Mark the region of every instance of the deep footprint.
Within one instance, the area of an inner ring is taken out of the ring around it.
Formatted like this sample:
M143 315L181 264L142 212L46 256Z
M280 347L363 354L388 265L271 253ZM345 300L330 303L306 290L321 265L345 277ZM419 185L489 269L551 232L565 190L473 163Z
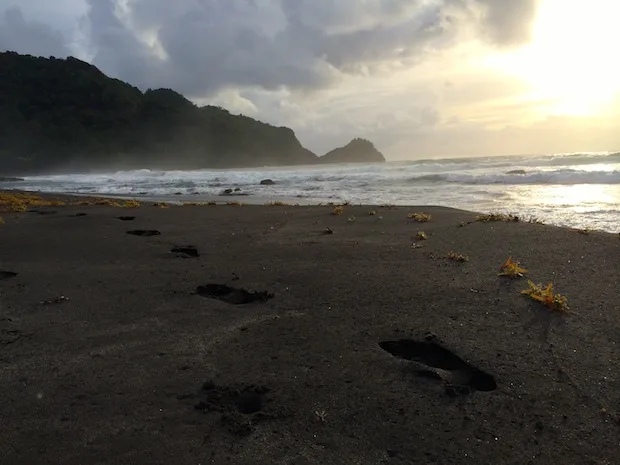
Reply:
M422 375L432 375L443 380L449 386L486 392L495 390L497 386L494 377L482 371L468 363L449 350L432 341L421 342L407 339L402 339L397 341L385 341L378 344L381 348L397 358L418 362L427 366L428 370L419 370Z
M266 401L265 396L269 391L266 387L250 385L239 389L219 386L211 382L205 382L201 390L201 397L204 399L198 403L195 408L204 412L213 412L236 411L245 415L250 415L258 412L264 408Z
M127 231L127 235L128 234L147 237L159 235L162 234L157 230L130 230L132 231Z
M5 271L0 271L0 280L3 280L12 278L17 276L19 274L15 272Z
M244 437L252 434L260 423L274 417L273 414L264 414L263 410L268 406L270 400L266 397L269 390L264 387L251 385L237 388L233 387L218 386L211 382L207 382L203 386L199 396L202 400L193 407L206 414L216 412L220 414L220 425L226 429L235 436Z
M121 216L117 217L114 217L122 221L133 221L135 218L135 216Z
M180 247L175 247L171 249L171 253L183 254L190 257L198 257L200 256L196 247L192 246L184 246Z
M255 302L264 302L274 297L274 295L266 291L260 292L250 292L244 289L234 288L226 285L214 284L208 284L205 286L201 286L197 287L196 292L199 296L220 300L233 305L240 305Z

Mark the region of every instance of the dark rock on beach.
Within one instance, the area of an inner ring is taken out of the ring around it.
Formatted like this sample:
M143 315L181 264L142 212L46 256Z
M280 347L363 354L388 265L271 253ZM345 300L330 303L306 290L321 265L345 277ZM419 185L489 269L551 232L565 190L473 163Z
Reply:
M221 191L219 195L222 196L246 196L250 194L244 192L239 188L227 188L222 191Z

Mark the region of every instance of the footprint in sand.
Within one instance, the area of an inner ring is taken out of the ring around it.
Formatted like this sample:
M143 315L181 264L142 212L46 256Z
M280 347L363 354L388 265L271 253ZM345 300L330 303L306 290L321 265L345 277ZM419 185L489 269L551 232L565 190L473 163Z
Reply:
M203 400L196 405L195 408L204 412L230 410L235 410L244 415L249 415L260 411L264 406L266 402L265 396L270 390L265 387L252 385L241 388L235 388L218 386L212 382L205 382L202 387L201 392Z
M273 294L265 291L261 292L251 292L244 289L231 287L226 285L216 284L208 284L205 286L199 286L196 290L196 294L204 297L216 299L234 305L240 305L255 302L265 302L275 296Z
M451 351L445 348L434 341L418 341L407 339L402 339L395 341L386 341L379 343L380 347L395 357L419 363L427 367L419 370L420 375L433 377L443 380L449 393L463 393L473 390L486 392L495 390L497 386L494 377L480 370L462 359Z
M0 280L3 280L12 278L18 275L18 273L9 271L0 271Z
M170 252L175 253L182 257L198 257L200 256L198 251L196 247L190 245L186 246L173 247Z
M252 385L240 387L219 386L211 382L205 382L199 394L200 400L193 408L206 414L214 412L220 415L220 424L235 436L243 437L252 434L258 425L262 422L279 416L277 410L272 410L271 413L263 414L264 409L269 410L270 399L268 397L269 389L265 387Z
M128 234L139 236L147 237L159 235L161 234L161 232L157 230L130 230L132 231L127 231L127 235Z

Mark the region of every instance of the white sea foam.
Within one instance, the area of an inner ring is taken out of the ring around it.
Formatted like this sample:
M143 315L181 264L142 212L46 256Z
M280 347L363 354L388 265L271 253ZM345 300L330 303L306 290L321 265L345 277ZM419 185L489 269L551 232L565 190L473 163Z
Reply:
M243 200L263 203L270 200L298 198L301 203L309 203L347 200L354 203L412 205L445 205L477 211L504 211L543 217L549 222L560 225L598 228L615 232L620 231L620 154L588 153L552 155L532 157L492 157L409 161L380 164L334 165L226 170L165 171L147 169L90 174L67 174L26 177L24 182L5 184L0 187L55 192L161 198L178 198L191 195L194 199L216 197L223 189L239 187L248 197ZM260 181L267 177L277 182L275 186L261 186Z

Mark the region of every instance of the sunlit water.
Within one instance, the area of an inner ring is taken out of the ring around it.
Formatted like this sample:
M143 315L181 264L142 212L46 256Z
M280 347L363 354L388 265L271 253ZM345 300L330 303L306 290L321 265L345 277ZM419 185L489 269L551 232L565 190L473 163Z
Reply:
M167 171L143 170L90 174L69 174L27 177L24 182L0 184L0 188L16 188L46 192L115 195L148 199L193 200L210 199L219 195L223 189L239 187L246 196L239 200L248 203L263 203L275 200L293 201L302 204L347 201L364 204L425 205L441 205L482 212L504 212L543 219L546 223L572 227L600 229L620 233L620 154L591 153L529 157L497 157L427 160L378 164L336 165L228 170ZM260 181L268 177L277 183L273 186L261 186Z

